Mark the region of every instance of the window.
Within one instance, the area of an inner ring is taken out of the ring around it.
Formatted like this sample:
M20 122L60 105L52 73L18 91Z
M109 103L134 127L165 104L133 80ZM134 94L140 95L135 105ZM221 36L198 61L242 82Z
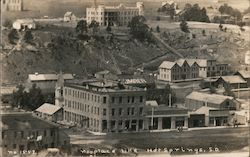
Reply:
M133 95L132 97L132 103L134 103L134 99L135 99Z
M106 116L107 113L105 112L107 112L106 109L103 109L103 116Z
M131 108L131 115L134 115L135 113L135 109L133 108Z
M119 103L122 103L122 97L120 95L119 99Z
M123 109L121 108L119 108L119 115L122 115Z
M17 138L17 132L15 130L14 134L14 138Z
M127 108L127 115L130 115L130 108Z
M24 131L21 131L21 138L24 138Z
M112 116L116 115L115 114L115 110L116 109L112 108Z
M103 98L103 102L105 105L107 100L106 99L108 98L104 97Z
M140 107L139 110L139 114L142 115L143 113L143 107Z
M44 137L48 136L47 135L47 131L45 129L44 131Z
M16 149L16 144L13 144L13 149Z
M130 103L130 97L129 95L127 99L128 101L126 102Z
M140 102L143 102L143 96L140 96Z
M112 103L116 102L115 101L115 97L112 97Z

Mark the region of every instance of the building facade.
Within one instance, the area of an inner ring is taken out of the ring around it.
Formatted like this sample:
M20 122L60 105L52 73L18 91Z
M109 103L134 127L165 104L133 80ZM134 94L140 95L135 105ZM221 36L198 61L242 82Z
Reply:
M120 26L127 26L128 24L134 16L143 15L144 13L144 7L143 2L137 2L136 5L136 7L127 7L122 4L121 4L118 6L110 6L100 5L97 7L86 8L86 15L87 23L89 24L94 20L98 22L100 26L106 26L111 25L111 26L115 25Z
M90 131L95 132L110 132L133 131L139 131L145 129L144 122L144 111L146 95L146 90L139 88L130 86L126 86L116 82L110 81L96 81L92 82L84 83L80 85L72 84L65 84L63 92L64 102L63 106L64 110L64 120L68 122L73 122L81 126L86 128Z
M35 115L45 120L53 122L62 121L63 119L63 111L62 107L53 105L54 104L45 103L42 105L34 111Z
M1 4L3 11L22 11L23 9L23 0L1 0Z
M10 155L8 151L19 153L21 151L37 151L45 149L50 147L61 148L62 146L67 147L69 146L69 137L65 134L60 131L58 126L53 123L50 123L37 118L33 117L31 113L6 113L1 115L1 121L2 119L1 128L1 141L2 141L1 145L3 152L3 156L7 156Z
M165 61L160 65L158 70L159 70L158 80L166 81L171 82L175 82L187 80L192 80L200 78L206 77L206 73L207 73L206 69L206 65L197 60L191 59L180 59L174 62L166 61ZM203 62L206 60L202 61Z

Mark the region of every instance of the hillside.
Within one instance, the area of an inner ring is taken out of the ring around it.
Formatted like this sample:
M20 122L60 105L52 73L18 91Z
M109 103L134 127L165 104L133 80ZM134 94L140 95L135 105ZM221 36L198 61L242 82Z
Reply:
M4 30L4 48L3 55L4 53L3 64L3 82L11 82L24 81L29 73L53 73L58 72L61 70L65 72L73 73L79 76L85 76L87 75L103 69L107 69L117 73L126 70L126 71L135 65L141 63L146 62L150 59L162 55L163 51L156 44L142 43L133 39L126 33L115 35L113 40L111 41L110 36L104 34L105 30L100 30L97 35L91 37L91 39L87 41L80 40L76 38L73 29L53 26L39 30L31 31L34 37L33 44L28 44L23 40L24 32L19 32L20 43L16 45L11 45L8 41L7 35L10 30ZM171 54L166 54L171 58L176 57Z

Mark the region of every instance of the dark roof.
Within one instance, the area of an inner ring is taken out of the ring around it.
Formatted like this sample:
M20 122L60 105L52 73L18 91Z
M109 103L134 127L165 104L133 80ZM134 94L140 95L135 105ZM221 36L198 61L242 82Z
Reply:
M37 129L54 128L58 126L55 124L50 123L32 116L32 114L30 113L15 113L17 114L12 113L10 114L3 114L1 115L2 119L2 123L1 121L0 126L3 130L24 130Z

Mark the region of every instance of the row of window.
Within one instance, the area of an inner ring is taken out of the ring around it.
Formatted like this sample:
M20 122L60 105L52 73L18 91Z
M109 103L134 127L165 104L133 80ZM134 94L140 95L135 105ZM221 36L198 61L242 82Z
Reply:
M116 116L117 115L122 116L123 115L129 115L127 116L132 115L132 116L136 115L137 112L134 107L128 107L127 110L126 114L125 114L124 109L125 108L119 108L115 109L117 108L112 108L111 111L111 116ZM139 110L139 115L142 115L143 113L143 107L140 107Z
M65 99L65 107L71 108L77 110L78 110L89 113L94 114L100 115L99 114L99 107L92 106L78 102L74 101L72 101Z
M14 131L13 133L11 132L2 131L2 138L8 138L8 136L12 137L16 139L16 138L20 138L24 139L24 138L28 138L32 139L38 137L36 136L42 135L43 137L47 137L49 133L48 134L49 130L44 130L43 132L41 131L28 131L26 135L26 137L25 136L25 132L23 131ZM54 136L55 135L55 131L54 129L50 129L50 136Z
M115 14L120 15L133 15L131 16L136 15L140 14L139 13L138 11L126 11L112 12L104 12L93 11L89 11L88 10L87 15L103 15L103 12L104 14L105 15L117 15Z

